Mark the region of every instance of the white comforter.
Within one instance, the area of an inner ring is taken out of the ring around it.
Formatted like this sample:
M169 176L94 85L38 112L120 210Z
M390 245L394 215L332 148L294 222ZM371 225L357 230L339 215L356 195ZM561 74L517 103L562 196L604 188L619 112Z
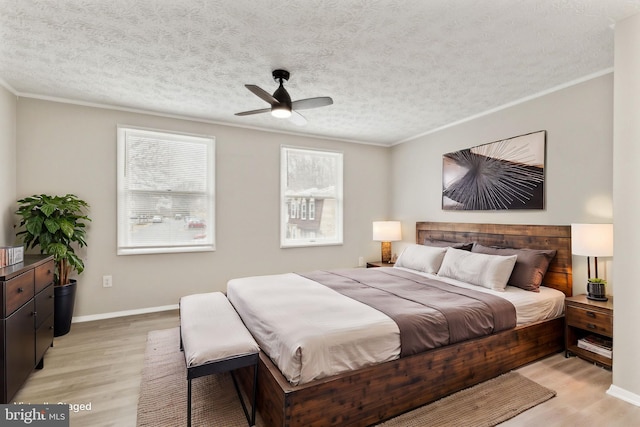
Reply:
M227 297L234 306L263 351L268 354L289 382L295 385L339 373L398 358L400 351L400 332L394 321L382 313L313 281L292 273L276 275L251 277L228 281Z
M400 354L400 332L394 321L383 313L345 296L311 280L292 273L234 279L228 282L227 296L262 349L269 356L290 383L294 385L398 358ZM422 275L502 297L515 304L518 325L559 316L563 313L564 293L543 286L539 294L508 286L506 292L499 292L449 279L443 279L426 273Z

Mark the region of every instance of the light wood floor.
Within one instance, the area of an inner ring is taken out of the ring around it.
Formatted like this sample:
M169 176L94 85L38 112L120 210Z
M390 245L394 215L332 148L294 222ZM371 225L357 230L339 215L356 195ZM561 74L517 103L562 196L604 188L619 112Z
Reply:
M99 427L103 426L132 427L136 425L136 414L139 389L148 331L171 328L179 325L178 310L73 324L70 332L66 335L54 338L54 346L46 352L43 370L36 370L15 397L13 401L29 403L60 402L77 405L84 404L91 404L91 409L74 412L70 411L70 427Z
M61 402L73 404L91 404L91 409L71 413L71 427L99 427L103 426L134 427L136 422L137 401L147 335L148 331L176 327L179 323L177 311L172 311L91 322L73 324L71 333L54 339L54 347L49 349L45 357L45 366L43 370L34 372L13 400L26 403ZM611 383L611 372L574 357L566 360L561 353L519 369L520 373L557 392L556 397L502 424L507 427L541 427L591 426L624 427L640 425L640 408L605 394Z

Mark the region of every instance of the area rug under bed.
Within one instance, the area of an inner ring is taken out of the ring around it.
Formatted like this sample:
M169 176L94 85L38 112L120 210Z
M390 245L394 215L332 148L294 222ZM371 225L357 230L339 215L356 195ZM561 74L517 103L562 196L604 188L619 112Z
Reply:
M457 426L491 427L509 419L553 397L556 393L515 372L511 372L456 393L382 423L380 427L444 427ZM186 425L187 389L186 370L183 355L179 349L179 328L149 332L138 404L137 427L158 427ZM229 374L218 374L192 380L192 414L194 426L246 427L247 423ZM258 414L257 426L264 426Z

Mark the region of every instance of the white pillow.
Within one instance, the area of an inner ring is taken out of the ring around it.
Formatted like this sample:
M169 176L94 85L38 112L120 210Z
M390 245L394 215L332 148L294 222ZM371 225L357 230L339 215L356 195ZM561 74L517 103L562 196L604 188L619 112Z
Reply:
M405 248L398 258L395 265L397 267L402 267L428 273L435 274L439 269L447 249L446 247L433 247L414 244Z
M467 251L450 248L448 248L438 272L439 276L447 277L498 291L504 291L517 259L517 255L505 256L474 253Z

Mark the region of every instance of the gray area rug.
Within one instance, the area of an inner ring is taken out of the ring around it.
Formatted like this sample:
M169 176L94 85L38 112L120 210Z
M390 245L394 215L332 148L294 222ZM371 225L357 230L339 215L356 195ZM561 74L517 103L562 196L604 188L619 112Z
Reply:
M553 397L556 393L514 372L510 372L394 418L379 425L383 427L444 427L457 426L490 427L507 420ZM187 391L186 370L183 355L179 349L179 328L149 332L138 404L137 427L160 427L186 425ZM192 381L192 416L193 426L247 427L247 423L229 374L222 374L198 378ZM264 426L258 414L257 426Z

